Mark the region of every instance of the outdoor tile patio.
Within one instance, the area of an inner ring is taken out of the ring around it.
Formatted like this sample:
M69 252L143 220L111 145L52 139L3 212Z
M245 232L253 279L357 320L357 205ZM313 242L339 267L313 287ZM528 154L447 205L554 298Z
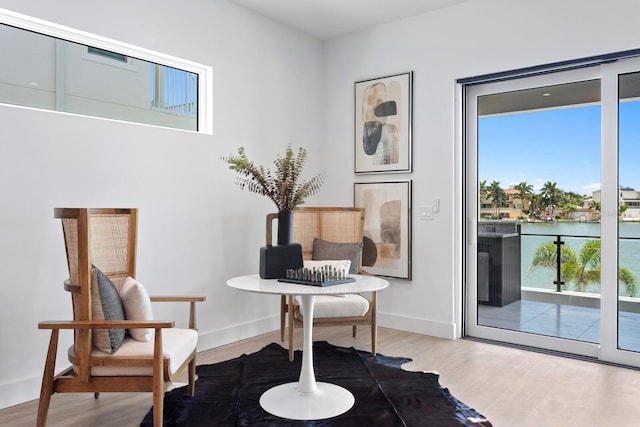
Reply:
M520 300L502 307L483 305L478 306L478 325L521 331L529 333L565 338L595 343L599 342L600 330L600 310L593 308L525 300ZM640 351L640 313L620 312L618 321L619 329L619 348L627 350Z

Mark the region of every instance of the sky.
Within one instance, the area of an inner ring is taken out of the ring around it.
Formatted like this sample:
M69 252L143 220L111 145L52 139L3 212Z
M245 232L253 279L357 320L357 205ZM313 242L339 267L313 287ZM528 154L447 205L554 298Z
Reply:
M535 192L539 192L546 181L555 182L558 189L589 196L596 190L600 189L600 105L591 105L564 109L556 109L480 118L478 125L478 156L479 180L489 184L495 180L500 182L502 188L507 188L524 181L533 186ZM640 101L620 103L619 121L620 125L619 147L620 165L619 185L640 189Z
M640 101L635 101L626 103L620 104L619 117L619 163L620 175L619 184L640 190L640 122Z

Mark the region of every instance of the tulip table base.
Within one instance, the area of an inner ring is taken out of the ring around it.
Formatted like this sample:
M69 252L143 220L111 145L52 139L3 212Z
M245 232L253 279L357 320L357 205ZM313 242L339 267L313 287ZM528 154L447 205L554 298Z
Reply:
M313 364L313 345L312 332L313 322L303 322L303 345L301 369L298 382L281 384L271 388L263 393L260 398L260 404L263 409L273 415L283 418L298 420L317 420L335 417L348 411L354 406L355 399L352 393L339 385L321 382L316 382ZM335 286L321 287L284 283L274 280L262 279L255 275L231 278L226 282L230 287L251 292L285 295L299 295L301 315L305 319L313 319L315 295L369 292L381 290L389 286L387 281L376 277L354 275L355 282Z
M284 418L299 420L315 420L329 418L339 415L347 411L353 406L355 399L351 392L335 384L316 382L313 364L313 351L312 330L313 322L303 322L303 347L301 371L298 383L288 383L273 387L265 392L260 399L260 406L271 414ZM315 295L301 295L300 309L303 319L313 319Z
M284 418L296 420L316 420L334 417L348 411L355 402L354 396L347 390L335 384L318 382L316 392L298 392L298 383L289 383L280 385L267 390L260 398L260 406L273 415Z

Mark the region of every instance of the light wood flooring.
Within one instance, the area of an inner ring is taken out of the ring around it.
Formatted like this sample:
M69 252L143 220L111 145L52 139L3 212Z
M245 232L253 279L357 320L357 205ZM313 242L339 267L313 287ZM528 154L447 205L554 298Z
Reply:
M447 340L379 327L378 352L385 355L410 357L414 360L403 367L408 370L437 371L440 375L440 383L451 391L455 396L487 417L496 427L511 426L524 427L528 426L563 427L614 426L619 427L640 425L640 371L576 360L467 340ZM138 426L151 406L151 395L147 393L104 393L95 401L92 394L60 394L52 397L47 426L100 427L117 427ZM199 353L198 364L214 363L259 350L266 344L280 341L278 331ZM357 338L353 339L349 328L330 327L314 329L314 340L325 340L333 344L370 351L368 330L362 327ZM25 427L35 425L37 401L32 401L0 411L0 426ZM301 330L296 330L298 346L301 345Z

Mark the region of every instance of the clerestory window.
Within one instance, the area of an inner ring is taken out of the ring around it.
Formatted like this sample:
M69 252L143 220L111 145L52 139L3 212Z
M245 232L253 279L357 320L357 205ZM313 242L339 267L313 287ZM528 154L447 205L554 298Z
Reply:
M59 26L0 9L0 54L3 59L0 69L0 103L179 129L207 133L211 133L210 104L211 68L203 65Z

